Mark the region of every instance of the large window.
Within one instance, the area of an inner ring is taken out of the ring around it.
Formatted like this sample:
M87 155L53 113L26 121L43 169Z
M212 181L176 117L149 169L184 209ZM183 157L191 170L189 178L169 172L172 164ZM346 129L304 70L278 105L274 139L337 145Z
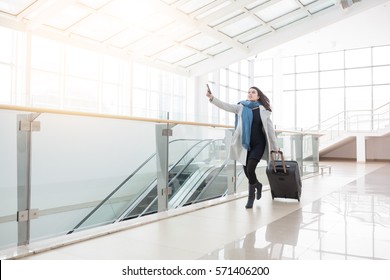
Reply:
M290 57L283 58L282 68L283 76L283 83L281 97L283 104L282 124L293 125L294 129L306 129L315 127L322 128L332 121L342 120L346 117L351 123L359 121L365 125L359 125L359 129L370 129L371 121L366 119L372 117L380 107L390 102L390 46L371 47ZM365 115L364 120L358 120L357 114Z
M145 117L160 118L166 118L168 111L171 117L186 121L186 102L188 78L159 70L105 54L73 46L26 33L19 32L0 27L0 91L0 103L28 106L49 107L70 110Z
M331 123L339 122L337 121L344 116L337 115L342 113L345 107L344 90L341 86L338 88L333 88L321 89L320 94L320 99L319 101L321 105L321 109L320 113L319 118L324 125L328 125L329 121Z
M236 63L232 64L225 68L220 69L217 71L208 74L208 82L214 95L218 97L223 101L231 104L235 104L246 98L247 91L251 85L249 85L250 78L252 75L250 69L250 61L246 60L243 60ZM234 114L219 110L212 106L208 106L208 122L230 125L234 125L235 118Z
M12 66L8 64L2 63L0 63L0 103L11 103L12 97L11 95L12 91L12 74L11 76L12 70Z
M306 90L302 91L296 91L297 96L296 98L297 106L296 105L297 114L296 112L297 120L296 120L300 127L310 128L316 126L319 121L319 109L318 105L319 103L319 99L318 90Z
M0 49L0 103L12 103L13 81L14 78L13 71L15 68L13 51L14 41L15 43L14 37L14 33L7 29L0 27L0 36L1 40Z
M254 86L257 86L272 102L273 88L273 60L271 59L267 59L257 60L258 59L254 60L254 74L253 72L254 80Z

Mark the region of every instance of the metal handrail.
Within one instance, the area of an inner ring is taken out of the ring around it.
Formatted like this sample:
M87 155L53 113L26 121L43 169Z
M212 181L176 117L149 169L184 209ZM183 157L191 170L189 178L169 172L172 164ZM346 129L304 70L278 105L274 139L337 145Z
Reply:
M382 114L390 112L390 102L387 103L382 105L373 110L345 110L334 115L324 120L319 123L304 130L305 132L316 131L323 131L327 129L317 129L322 127L321 123L322 124L326 123L333 119L338 119L338 121L337 122L332 124L331 127L337 125L346 120L345 116L349 114L349 113L366 112L371 112L368 114L373 116L377 114L374 112L381 110L382 108L389 107L387 111L382 113ZM341 122L339 119L340 114L342 117Z
M373 110L349 110L343 111L321 122L320 123L305 130L305 132L310 132L317 131L324 135L329 134L331 135L329 141L335 139L333 133L333 128L337 126L337 131L336 136L338 136L343 132L347 132L359 130L359 129L352 130L351 127L354 125L359 124L359 118L369 116L367 121L371 122L371 129L368 131L375 131L379 129L379 125L374 125L374 121L381 121L380 116L384 115L386 117L381 120L387 121L390 125L390 102L382 105ZM326 123L335 118L335 122L330 124L324 125ZM385 111L382 111L384 107ZM341 126L344 129L340 129Z
M151 118L137 117L121 115L95 113L76 111L63 110L46 108L34 107L29 107L12 105L8 105L0 104L0 110L20 111L24 112L47 113L54 114L67 115L87 117L92 117L109 119L113 119L135 121L139 121L156 123L177 124L212 127L227 128L233 128L233 126L228 125L214 124L195 122L183 121Z
M194 122L174 120L151 118L139 117L120 115L109 114L95 113L76 111L63 110L47 108L35 107L20 106L14 105L0 104L0 110L18 111L25 112L40 113L44 113L62 115L67 115L85 117L92 117L108 119L112 119L134 121L139 121L157 123L162 123L174 125L177 124L197 126L203 126L215 128L224 128L231 129L235 127L232 125L226 125L210 123ZM275 132L298 133L302 133L302 131L296 130L275 129ZM313 134L308 130L306 133L309 134Z

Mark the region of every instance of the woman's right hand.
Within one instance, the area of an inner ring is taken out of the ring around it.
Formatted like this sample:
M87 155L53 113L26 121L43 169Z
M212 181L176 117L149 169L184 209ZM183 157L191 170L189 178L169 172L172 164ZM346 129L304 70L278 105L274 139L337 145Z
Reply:
M213 98L212 94L209 87L206 88L208 88L206 94L206 96L209 98L210 102Z

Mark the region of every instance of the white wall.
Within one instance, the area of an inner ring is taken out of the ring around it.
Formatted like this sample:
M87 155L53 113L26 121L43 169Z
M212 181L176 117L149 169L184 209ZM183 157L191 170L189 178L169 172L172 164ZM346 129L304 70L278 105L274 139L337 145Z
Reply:
M382 137L371 137L366 139L366 156L367 160L390 160L390 133L389 135Z
M330 151L323 154L321 154L320 159L327 158L331 158L350 159L356 159L356 138L355 140L354 138L349 141L342 144L336 148Z
M390 134L382 137L366 137L365 143L366 153L366 160L390 160ZM352 140L347 142L328 152L321 154L321 159L329 158L344 159L351 159L356 160L357 155L356 144L356 140L354 137Z

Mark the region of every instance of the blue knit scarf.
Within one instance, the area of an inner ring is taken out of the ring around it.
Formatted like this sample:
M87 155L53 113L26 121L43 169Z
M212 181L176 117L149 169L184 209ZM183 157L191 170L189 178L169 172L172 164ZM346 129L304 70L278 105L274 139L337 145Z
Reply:
M246 100L238 102L244 106L242 112L241 119L242 117L242 143L243 147L249 151L250 149L250 139L251 129L253 117L252 109L260 106L262 104L256 101L255 102ZM235 127L237 127L238 119L237 113L235 116Z

